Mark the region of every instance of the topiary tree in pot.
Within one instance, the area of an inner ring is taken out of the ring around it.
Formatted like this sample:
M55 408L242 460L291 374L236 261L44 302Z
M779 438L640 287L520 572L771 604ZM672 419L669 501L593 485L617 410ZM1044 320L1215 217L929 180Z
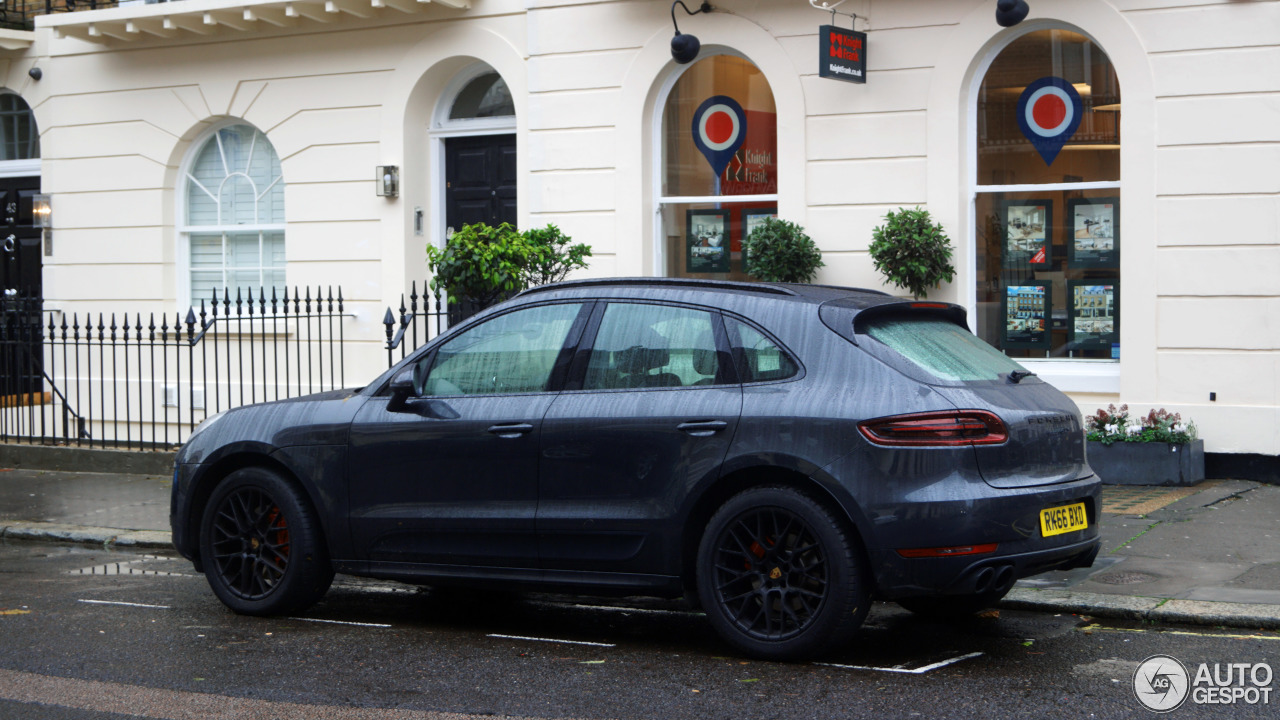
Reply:
M776 218L766 218L742 243L745 272L755 278L769 282L807 283L812 281L818 269L824 266L821 253L813 241L798 224Z
M907 289L916 300L926 296L929 289L936 288L944 281L950 282L954 277L955 269L951 263L953 247L941 225L933 221L928 211L918 208L912 209L901 208L896 212L889 212L885 218L885 224L874 229L870 251L875 267L896 287Z

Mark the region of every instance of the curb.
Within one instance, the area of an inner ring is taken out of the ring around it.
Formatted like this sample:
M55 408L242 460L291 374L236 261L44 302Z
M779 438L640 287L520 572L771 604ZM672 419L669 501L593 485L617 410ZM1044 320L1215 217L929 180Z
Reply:
M13 539L68 542L96 545L154 549L165 549L173 547L170 533L165 531L137 530L83 526L52 523L14 521L0 524L0 538Z
M1077 592L1017 588L1010 592L1000 604L1003 608L1023 610L1062 612L1126 620L1217 626L1244 629L1280 630L1280 605L1256 604L1190 600Z

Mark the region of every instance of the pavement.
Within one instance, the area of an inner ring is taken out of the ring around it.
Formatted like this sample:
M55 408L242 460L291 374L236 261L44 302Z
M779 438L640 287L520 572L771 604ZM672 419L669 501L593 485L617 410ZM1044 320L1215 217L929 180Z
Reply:
M1000 605L1009 608L1161 623L1182 623L1248 629L1280 630L1280 486L1220 478L1187 488L1105 486L1101 527L1103 547L1092 568L1047 573L1020 581ZM170 479L167 475L0 468L0 538L82 543L145 549L172 548L168 522Z

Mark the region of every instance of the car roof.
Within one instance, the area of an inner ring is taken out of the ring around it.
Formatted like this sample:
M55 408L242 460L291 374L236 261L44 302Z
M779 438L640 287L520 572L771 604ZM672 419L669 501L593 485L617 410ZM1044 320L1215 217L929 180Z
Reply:
M623 277L574 280L540 286L523 291L517 297L526 298L530 296L551 294L558 297L635 297L641 294L662 299L692 298L709 295L745 295L760 298L773 298L818 304L840 299L851 300L865 299L871 304L898 300L887 294L876 290L836 286L790 283L750 282L683 278Z

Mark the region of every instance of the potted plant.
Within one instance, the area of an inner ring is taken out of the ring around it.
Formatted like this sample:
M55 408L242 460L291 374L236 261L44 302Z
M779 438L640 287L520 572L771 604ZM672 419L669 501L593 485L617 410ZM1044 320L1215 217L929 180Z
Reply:
M1136 420L1130 416L1128 404L1123 404L1118 408L1113 404L1085 417L1088 459L1090 465L1105 484L1183 486L1195 484L1205 479L1203 440L1198 437L1194 422L1183 423L1179 414L1153 408L1147 415Z
M938 287L941 282L953 280L955 269L950 262L953 252L953 246L940 224L934 222L927 210L899 208L898 212L889 212L885 218L885 224L874 229L870 252L875 267L896 287L907 289L916 300L926 296L928 289Z
M755 278L768 282L808 283L812 281L818 269L824 265L819 249L799 224L771 217L765 219L742 243L745 272Z

